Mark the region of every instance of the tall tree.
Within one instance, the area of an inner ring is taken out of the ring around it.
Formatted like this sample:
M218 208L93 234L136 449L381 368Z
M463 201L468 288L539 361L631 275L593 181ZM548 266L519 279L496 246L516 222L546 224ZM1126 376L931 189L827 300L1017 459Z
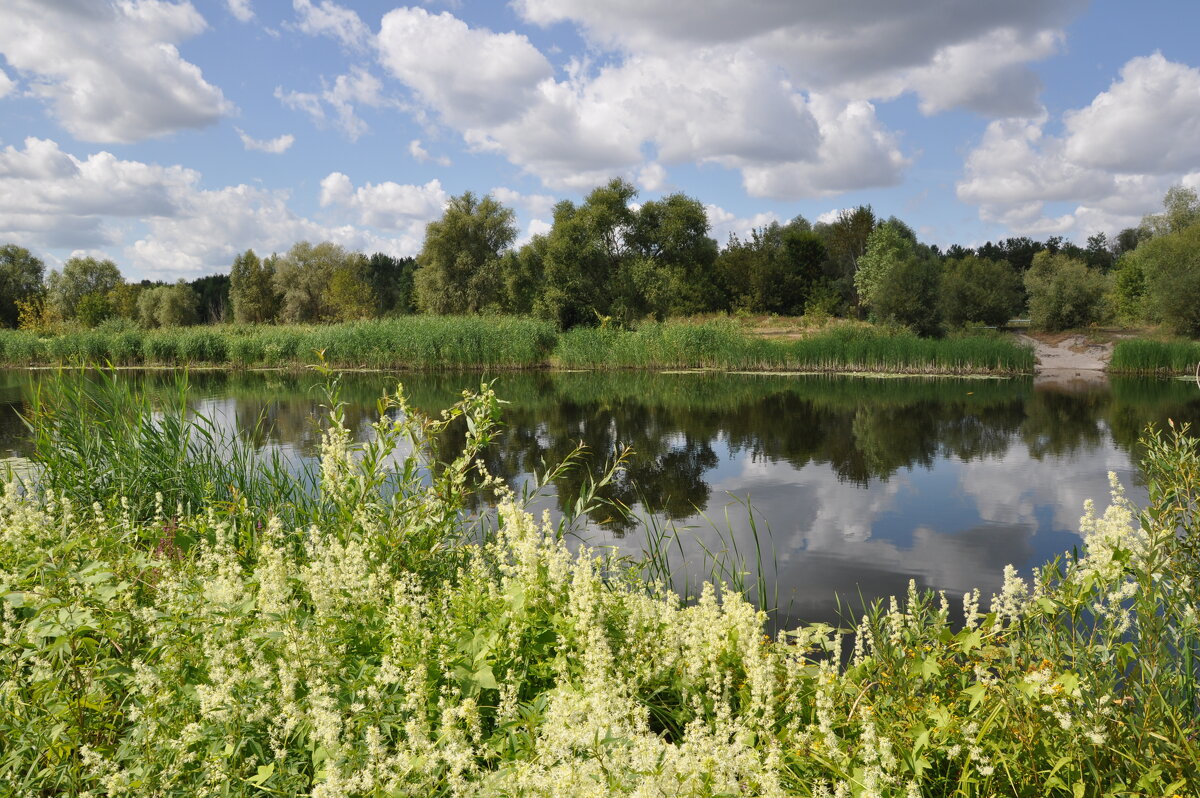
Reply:
M235 321L239 323L261 323L273 321L278 314L279 298L274 282L274 259L260 260L251 248L236 257L232 265L229 277L229 295Z
M1200 220L1200 196L1195 189L1176 184L1168 189L1162 200L1164 211L1160 214L1153 214L1144 216L1139 229L1144 239L1181 231Z
M367 261L365 271L365 279L373 293L376 303L375 314L381 316L396 314L409 314L415 311L415 299L413 293L413 279L417 264L416 259L411 257L398 258L382 253L375 253Z
M197 320L201 323L216 323L224 321L229 316L231 281L230 276L225 274L215 274L198 278L189 282L190 287L197 297Z
M428 223L423 246L417 258L418 266L414 275L414 285L418 308L426 312L442 314L475 312L499 304L501 285L499 262L502 253L515 241L517 233L514 210L504 206L489 195L479 198L469 191L451 198L441 219Z
M274 267L274 284L276 293L282 296L280 318L286 322L316 322L332 320L338 317L338 309L332 304L328 289L340 269L355 268L354 263L363 259L362 254L349 252L339 245L326 241L315 245L303 241L294 245L287 254L276 261Z
M107 307L107 314L111 315L112 309L107 298L109 294L123 279L117 266L111 259L100 260L89 256L69 258L64 264L62 272L51 271L48 279L47 300L55 312L63 319L73 319L82 316L86 325L103 318ZM81 309L87 311L81 314Z
M44 264L28 250L14 244L6 244L0 248L0 323L7 327L16 327L18 322L18 308L17 303L27 301L39 295L43 289Z
M628 249L654 272L666 287L665 297L651 304L656 315L686 315L715 309L722 304L723 298L718 291L714 266L718 253L717 243L709 235L710 226L705 208L698 200L681 193L674 193L661 199L644 202L633 216L627 234Z
M855 289L854 276L859 267L859 259L866 251L867 239L876 226L876 219L870 205L849 209L843 209L833 222L819 224L813 229L822 237L828 251L832 268L847 301L855 308L859 307L860 302Z

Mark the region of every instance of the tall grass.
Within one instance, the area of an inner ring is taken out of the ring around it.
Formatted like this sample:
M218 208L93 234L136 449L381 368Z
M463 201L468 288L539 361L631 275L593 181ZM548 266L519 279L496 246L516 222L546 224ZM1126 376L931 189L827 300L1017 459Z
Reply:
M95 443L100 454L44 460L41 489L26 495L8 488L0 501L0 783L13 795L603 795L1012 796L1195 795L1199 766L1196 678L1200 619L1197 609L1197 442L1179 429L1145 438L1151 508L1137 512L1117 491L1107 512L1085 511L1082 550L1023 579L1010 570L989 607L971 592L954 620L949 598L916 591L873 608L851 633L815 624L766 637L763 616L736 591L706 585L691 604L645 581L636 565L565 546L560 529L536 521L502 491L493 535L480 542L461 513L478 455L492 434L497 399L487 391L468 395L440 420L421 419L399 392L384 401L371 439L352 443L332 391L315 510L302 526L284 523L256 501L204 500L165 523L159 513L143 524L112 496L118 482L77 482L78 464L120 471L124 448ZM463 452L436 452L426 436L457 416L470 420ZM147 420L106 422L154 433L158 411L141 406ZM158 489L151 481L119 482L133 500ZM424 466L444 457L447 466L427 480ZM46 398L50 405L73 407L79 400ZM53 429L67 415L42 415Z
M746 335L735 322L718 320L704 323L675 322L644 324L635 331L578 328L561 334L552 362L566 368L654 368L805 371L824 372L853 371L956 374L986 372L1004 374L1027 373L1034 369L1032 349L1000 336L969 336L940 339L921 338L910 332L886 330L858 325L841 325L794 341L766 339Z
M877 329L861 325L843 325L794 341L768 340L748 335L733 321L647 323L632 331L580 328L559 334L547 322L515 317L411 317L323 326L221 326L150 330L124 329L76 331L45 339L23 331L0 331L0 365L32 365L108 362L120 366L229 365L246 368L299 366L313 361L320 350L329 364L342 368L397 368L430 369L561 367L595 369L619 368L823 371L866 371L951 374L978 373L1025 374L1033 370L1032 350L1000 336L964 336L938 340L921 338L909 332Z
M1115 345L1109 367L1110 372L1126 374L1155 375L1171 375L1194 374L1200 361L1200 342L1183 340L1126 339L1118 341Z
M411 317L323 326L222 326L141 330L133 329L73 331L45 339L24 331L0 332L0 363L8 365L64 364L109 362L121 366L233 365L240 367L271 367L303 365L314 362L320 350L329 364L342 367L446 369L474 367L495 368L526 368L541 365L555 342L554 326L537 320L508 317Z

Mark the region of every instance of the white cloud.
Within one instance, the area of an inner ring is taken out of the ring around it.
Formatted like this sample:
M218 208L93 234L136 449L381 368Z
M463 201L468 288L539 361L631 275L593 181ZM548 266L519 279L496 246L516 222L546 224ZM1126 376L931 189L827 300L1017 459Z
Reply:
M496 34L484 29L472 29L448 12L432 15L420 8L398 8L384 15L378 40L382 62L396 77L414 89L451 124L461 128L474 128L510 120L534 100L538 83L554 74L551 65L525 36L512 33Z
M1018 233L1087 235L1096 232L1112 232L1137 223L1144 214L1156 210L1165 190L1173 183L1190 181L1200 170L1200 146L1193 132L1200 124L1200 70L1173 63L1158 54L1129 61L1108 90L1098 95L1087 107L1063 114L1063 136L1047 134L1050 121L1044 113L1036 118L997 120L990 123L977 147L968 154L957 190L958 199L978 206L982 220L1005 224ZM1074 206L1062 212L1049 211L1047 203L1065 203Z
M347 209L353 213L357 224L388 230L399 230L411 236L421 236L427 221L440 217L449 198L437 178L423 185L399 184L389 181L377 184L367 183L356 189L348 176L334 171L321 181L320 203L322 207L334 207Z
M637 179L638 185L644 190L653 192L662 189L667 181L667 173L665 168L660 164L656 162L651 162L645 166L638 172Z
M259 151L272 154L281 154L290 148L295 140L293 134L284 134L273 139L264 140L252 138L239 128L235 128L246 150L253 151Z
M0 98L4 97L14 89L15 83L7 74L3 69L0 69Z
M795 199L830 195L853 190L898 184L911 160L901 152L894 136L878 122L873 104L865 101L841 102L829 97L812 95L810 106L820 126L822 137L815 159L749 166L742 170L746 191L753 196L780 199Z
M371 38L371 33L356 12L329 0L293 0L293 6L297 16L296 29L310 35L324 35L335 39L344 46L353 49L364 49Z
M1135 58L1126 63L1108 91L1100 93L1088 107L1063 115L1066 130L1065 157L1079 164L1122 173L1170 174L1195 169L1200 165L1200 103L1200 69L1168 61L1159 52L1146 57Z
M705 208L710 227L710 237L714 238L721 246L725 245L732 233L744 240L750 236L752 230L770 225L772 223L781 222L780 218L773 212L758 213L750 217L738 217L734 214L714 204L707 204Z
M245 23L250 22L254 17L254 12L252 7L251 0L226 0L226 4L231 14L239 21Z
M451 159L446 156L440 156L434 157L423 147L420 139L415 139L409 142L409 154L419 163L433 162L441 166L448 167L452 165Z
M0 239L40 248L97 251L118 259L129 278L188 278L227 269L235 254L251 247L263 252L283 251L299 240L331 240L351 248L406 256L419 250L423 228L422 213L437 215L444 195L435 181L423 187L367 186L355 191L351 185L344 198L356 213L355 223L328 224L299 216L289 208L289 192L242 185L203 190L199 172L178 166L163 166L119 159L104 151L81 159L61 150L55 142L29 137L22 148L9 146L0 150ZM398 230L396 235L383 235L362 225Z
M367 123L357 114L357 106L378 108L397 104L383 94L381 81L363 67L353 67L350 73L337 76L331 85L322 78L322 90L318 93L309 93L297 91L286 91L281 87L276 87L274 95L286 107L306 113L316 122L323 125L331 118L326 112L326 107L331 111L333 124L354 142L369 130Z
M544 194L525 194L506 187L495 187L490 192L491 196L503 205L519 209L531 217L548 217L552 215L554 207L558 203L558 198Z
M926 111L959 106L999 115L1032 107L1039 84L1025 64L1057 52L1062 26L1087 5L1085 0L1016 0L1006 3L980 3L973 0L911 0L902 4L881 0L852 4L833 4L816 0L779 0L750 4L735 0L715 0L691 6L682 16L673 0L517 0L515 7L527 21L541 25L573 21L595 46L633 53L683 53L700 48L745 46L786 71L796 85L853 99L883 99L905 91L917 92Z
M212 124L232 109L220 90L205 81L199 68L181 57L175 45L204 31L206 23L190 2L170 3L154 0L114 3L46 3L39 0L8 0L0 30L0 49L10 66L29 77L30 91L49 102L57 119L77 139L98 142L130 142Z

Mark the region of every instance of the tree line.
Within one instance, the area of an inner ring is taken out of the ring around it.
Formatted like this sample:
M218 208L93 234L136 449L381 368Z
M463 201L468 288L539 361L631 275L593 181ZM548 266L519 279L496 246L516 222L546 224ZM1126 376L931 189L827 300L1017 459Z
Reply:
M41 329L64 325L94 326L116 318L150 327L233 321L240 323L323 323L420 312L440 314L506 313L538 316L565 328L583 325L631 325L640 320L718 312L853 317L906 326L928 336L966 325L1001 325L1026 313L1035 326L1054 330L1110 321L1128 324L1161 323L1177 333L1200 334L1200 204L1195 190L1176 185L1165 194L1163 213L1147 215L1138 227L1089 237L1084 248L1057 236L1040 241L1018 236L974 248L923 244L911 227L897 217L878 219L869 205L841 211L833 221L812 223L802 217L756 228L743 238L733 234L722 247L712 238L704 205L681 192L638 204L636 188L617 178L589 193L580 203L564 199L554 207L552 229L517 248L516 214L492 197L468 192L451 198L441 218L427 224L423 246L416 259L353 252L331 242L299 242L284 253L260 257L251 249L236 256L228 273L173 283L124 281L114 261L75 256L45 277L43 263L19 245L0 246L0 324Z

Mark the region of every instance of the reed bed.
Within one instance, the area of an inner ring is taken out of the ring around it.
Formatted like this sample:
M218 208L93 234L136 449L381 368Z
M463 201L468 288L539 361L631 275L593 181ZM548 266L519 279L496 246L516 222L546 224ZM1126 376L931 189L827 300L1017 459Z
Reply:
M850 630L812 624L766 636L766 615L732 585L706 584L686 603L663 587L665 556L638 563L564 545L564 526L535 521L509 493L494 494L499 519L483 539L462 512L497 420L497 398L488 391L464 395L441 421L424 418L398 393L383 400L372 437L354 443L332 388L313 500L304 518L281 519L272 484L219 498L196 478L173 507L152 480L176 467L128 480L87 480L78 469L123 470L124 448L77 441L92 454L62 456L55 445L38 450L39 478L25 493L11 485L0 496L0 781L12 795L558 796L660 795L871 796L1195 796L1197 788L1200 525L1196 516L1200 451L1184 429L1146 434L1144 468L1152 504L1133 508L1117 488L1107 511L1084 510L1081 549L1024 578L1010 569L990 603L976 591L952 599L916 589L868 611ZM72 439L64 425L91 420L169 464L222 450L187 419L163 424L137 394L105 389L103 396L46 396L51 411L30 418L38 435ZM432 440L454 417L470 420L461 452L437 452ZM258 466L235 460L221 479Z
M560 334L547 322L519 317L411 317L330 325L192 327L145 331L134 328L85 330L45 338L25 331L0 331L0 365L19 366L107 362L119 366L227 365L242 368L299 367L316 361L319 350L331 367L397 369L535 368L548 366L572 369L698 369L959 374L1019 374L1033 371L1032 350L996 335L925 339L903 330L884 330L861 325L842 325L793 342L750 336L734 321L645 323L635 330L577 328Z
M1200 342L1184 340L1127 339L1118 341L1115 345L1108 369L1113 373L1144 375L1180 375L1196 373L1200 359Z
M702 323L676 322L643 325L635 331L577 329L561 334L553 356L553 364L568 368L607 368L712 369L762 371L786 371L960 374L975 373L1012 374L1031 373L1035 364L1032 349L1000 336L968 336L929 340L903 330L886 330L860 325L842 325L796 340L767 339L746 335L735 322L718 320Z
M189 327L154 330L123 329L75 331L44 338L25 331L0 332L0 363L13 366L109 362L118 366L228 365L245 368L301 366L315 362L322 351L328 364L342 368L410 368L414 369L529 368L543 365L556 339L553 326L538 320L509 317L409 317L331 325Z

